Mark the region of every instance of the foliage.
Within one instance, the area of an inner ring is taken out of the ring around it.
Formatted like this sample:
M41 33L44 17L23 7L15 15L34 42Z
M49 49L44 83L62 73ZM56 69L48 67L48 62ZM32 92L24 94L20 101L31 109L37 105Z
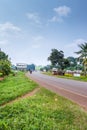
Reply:
M0 60L7 60L8 59L8 55L7 55L2 51L0 49Z
M22 100L7 106L3 108L1 106L0 111L0 130L86 130L87 128L87 113L83 111L80 107L70 101L55 94L45 89L41 88L38 93L31 97Z
M59 51L56 49L52 49L52 51L49 57L48 58L49 61L51 61L51 63L53 66L57 66L61 67L62 66L62 62L63 62L64 55L63 51Z
M0 72L3 73L3 77L4 75L8 75L10 73L11 69L11 63L9 59L8 58L8 54L7 56L4 52L0 51Z
M4 76L3 75L2 71L1 73L0 71L0 77Z
M76 58L72 57L67 57L68 61L69 59L70 67L75 67L77 65L77 61Z
M48 58L49 62L50 60L53 67L54 65L55 69L56 67L63 70L64 69L70 66L69 60L65 58L64 57L64 52L63 51L59 51L56 49L52 49L52 51L49 57Z
M66 58L64 58L63 61L62 68L64 69L70 66L70 63L68 59Z
M81 57L87 58L87 44L86 41L83 45L83 43L78 45L80 49L78 52L74 52L77 54L80 54L80 58Z
M86 62L87 58L87 43L86 42L83 44L78 45L80 49L77 53L76 51L75 53L81 55L79 57L83 58L83 62L84 70L84 75L86 75L87 68L86 64L87 60Z
M71 74L68 74L64 73L66 74L62 76L58 75L56 76L59 78L71 79L80 81L84 81L87 82L87 76L83 76L83 75L79 77L75 77ZM54 75L50 72L46 72L42 73L48 75L52 76Z
M49 65L45 66L41 68L40 67L40 71L45 71L43 70L50 71L52 69L52 65Z
M6 60L1 60L0 63L0 72L4 74L2 75L9 75L10 71L11 73L11 69L10 65L11 65L10 61Z
M56 49L52 49L52 51L49 57L48 56L48 60L50 60L53 66L54 65L58 65L56 64L61 65L62 60L64 56L63 51L59 51Z

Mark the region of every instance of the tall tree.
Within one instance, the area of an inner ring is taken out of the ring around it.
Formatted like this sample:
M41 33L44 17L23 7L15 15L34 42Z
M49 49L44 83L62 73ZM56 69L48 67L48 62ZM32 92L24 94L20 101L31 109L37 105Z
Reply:
M49 61L51 61L51 63L53 66L57 66L61 68L61 70L63 66L64 52L60 50L59 52L57 49L52 49L52 51L49 57L48 58Z
M84 69L84 73L86 76L87 66L86 67L87 59L87 45L86 41L83 45L83 43L79 45L78 45L80 49L77 53L76 51L75 53L81 55L79 57L83 58L83 63Z

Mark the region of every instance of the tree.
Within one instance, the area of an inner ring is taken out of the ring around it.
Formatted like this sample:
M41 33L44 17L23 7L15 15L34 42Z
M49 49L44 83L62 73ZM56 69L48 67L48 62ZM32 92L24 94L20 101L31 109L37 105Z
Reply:
M76 60L76 58L69 56L71 57L67 57L68 61L70 62L70 66L73 67L75 67L77 65Z
M51 64L54 66L56 66L62 69L63 69L64 59L64 52L60 50L59 52L57 49L52 49L52 51L49 57L48 58L49 61L51 61Z
M1 72L3 76L6 75L8 75L10 73L11 69L11 63L9 59L8 60L8 55L7 55L2 51L0 49L0 74Z
M66 58L64 58L63 61L63 69L65 69L69 67L70 67L70 63L68 59Z
M0 49L0 60L7 60L8 59L8 55L7 55L2 51Z
M77 53L76 51L75 53L80 55L79 58L83 58L83 63L84 69L84 73L86 76L87 67L86 69L86 65L87 61L86 63L87 59L87 44L86 41L83 45L83 43L79 45L78 45L80 49Z
M85 73L86 76L87 66L87 59L84 59L83 62Z

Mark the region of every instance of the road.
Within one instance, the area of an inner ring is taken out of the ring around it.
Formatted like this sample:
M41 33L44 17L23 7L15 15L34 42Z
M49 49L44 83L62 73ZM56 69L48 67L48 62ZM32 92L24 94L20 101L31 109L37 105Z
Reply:
M55 77L42 74L38 72L34 72L31 74L28 73L27 76L28 76L33 80L35 81L40 85L52 91L57 93L58 94L71 100L83 107L86 111L87 109L87 82L76 81L74 80L59 78Z

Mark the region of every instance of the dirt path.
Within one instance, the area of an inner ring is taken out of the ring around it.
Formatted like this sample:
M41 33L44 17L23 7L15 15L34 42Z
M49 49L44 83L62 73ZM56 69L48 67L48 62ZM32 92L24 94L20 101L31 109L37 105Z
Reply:
M0 77L0 81L4 80L4 78L2 77Z
M32 96L37 92L38 92L40 88L37 88L32 91L26 94L21 96L21 97L16 98L16 99L9 102L5 104L1 105L1 107L5 107L6 105L11 104L25 98Z

